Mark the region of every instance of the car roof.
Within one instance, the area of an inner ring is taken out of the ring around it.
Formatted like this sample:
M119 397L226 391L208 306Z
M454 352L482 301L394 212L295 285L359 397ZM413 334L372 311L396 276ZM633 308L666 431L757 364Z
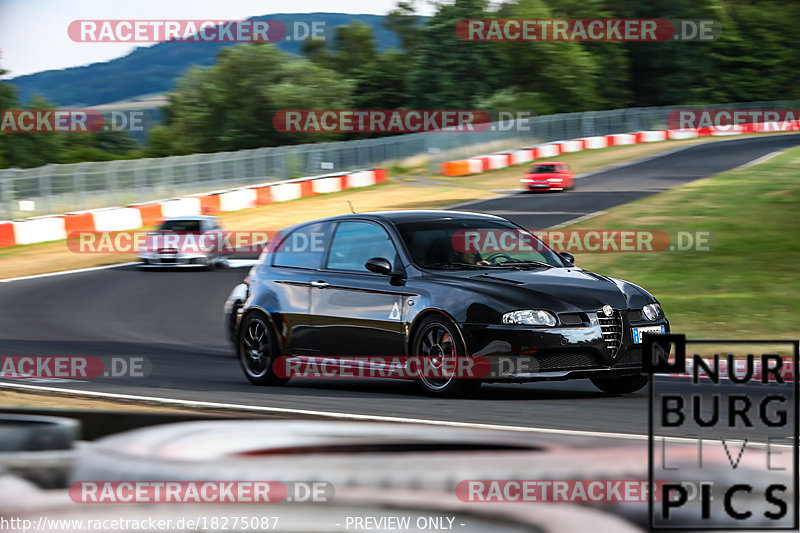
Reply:
M311 224L346 220L353 219L364 219L388 222L392 224L397 224L407 222L416 222L451 218L468 219L480 219L506 221L506 219L498 216L482 213L460 211L440 210L389 210L385 211L374 211L359 213L350 213L306 221L283 229L286 230L291 230Z
M378 218L394 223L412 222L419 221L449 219L480 219L505 220L500 217L493 215L482 213L460 211L442 210L393 210L391 211L378 211L353 214L349 217L366 216Z
M193 215L191 216L183 216L167 218L162 220L162 222L171 221L178 221L201 220L217 220L217 216L205 215Z
M561 165L566 164L565 162L533 162L532 165Z

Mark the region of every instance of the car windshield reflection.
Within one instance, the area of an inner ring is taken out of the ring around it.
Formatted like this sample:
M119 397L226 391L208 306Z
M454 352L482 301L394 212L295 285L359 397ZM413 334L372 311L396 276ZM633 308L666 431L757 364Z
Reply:
M564 267L564 262L555 252L534 235L513 225L484 220L456 219L408 222L397 224L398 230L415 264L423 268L432 269L528 269Z

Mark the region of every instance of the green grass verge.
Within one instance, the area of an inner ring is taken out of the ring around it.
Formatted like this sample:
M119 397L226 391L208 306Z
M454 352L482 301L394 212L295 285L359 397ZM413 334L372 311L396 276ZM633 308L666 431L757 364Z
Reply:
M626 279L645 287L661 301L675 332L684 333L691 338L754 338L799 339L800 331L797 314L800 309L800 278L797 274L800 263L800 148L795 148L764 162L697 181L611 210L600 216L572 225L568 229L615 229L711 231L713 236L713 250L706 252L621 253L580 253L575 262L583 268Z

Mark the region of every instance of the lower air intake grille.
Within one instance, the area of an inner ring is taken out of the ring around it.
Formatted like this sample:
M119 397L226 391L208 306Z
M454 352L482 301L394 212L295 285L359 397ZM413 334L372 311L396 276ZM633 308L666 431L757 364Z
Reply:
M537 371L548 371L567 370L589 368L599 368L601 367L596 358L587 352L563 352L544 355L537 358L539 367Z
M598 311L598 317L606 347L610 355L615 356L620 347L622 338L622 322L619 310L614 312L611 317L606 317L602 311Z
M631 348L623 353L616 365L616 367L642 367L643 363L642 358L642 348Z

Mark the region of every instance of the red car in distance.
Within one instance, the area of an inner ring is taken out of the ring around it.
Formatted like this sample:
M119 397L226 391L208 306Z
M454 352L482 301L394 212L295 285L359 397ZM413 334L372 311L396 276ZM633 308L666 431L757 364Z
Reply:
M563 162L548 162L544 163L533 163L523 179L521 181L523 187L530 191L537 190L565 190L574 188L574 175L567 164Z

